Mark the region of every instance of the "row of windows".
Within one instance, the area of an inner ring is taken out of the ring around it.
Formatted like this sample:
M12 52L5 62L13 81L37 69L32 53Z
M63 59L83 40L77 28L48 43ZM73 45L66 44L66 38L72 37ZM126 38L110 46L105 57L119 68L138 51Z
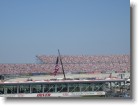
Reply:
M92 91L103 91L103 87L104 87L102 83L92 84L88 83L84 84L80 84L76 83L77 84L50 84L44 85L46 84L28 85L18 85L20 86L12 85L0 86L0 94L8 94L23 93L40 93L45 92L43 93L48 92L79 92L83 91L81 92Z

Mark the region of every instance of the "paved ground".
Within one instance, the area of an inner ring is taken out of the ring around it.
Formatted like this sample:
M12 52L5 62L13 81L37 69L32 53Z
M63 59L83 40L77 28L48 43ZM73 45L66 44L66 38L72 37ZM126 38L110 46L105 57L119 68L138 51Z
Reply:
M58 75L54 76L48 75L40 75L36 76L27 76L23 78L15 78L7 80L8 81L12 81L10 82L17 81L25 81L29 78L33 79L34 80L44 80L58 78L63 78L63 75ZM110 74L68 74L67 73L66 78L96 78L99 79L97 78L101 79L108 78ZM120 77L119 73L114 73L113 72L112 77L116 77L120 78L121 76ZM130 74L131 73L124 73L123 78L129 78Z

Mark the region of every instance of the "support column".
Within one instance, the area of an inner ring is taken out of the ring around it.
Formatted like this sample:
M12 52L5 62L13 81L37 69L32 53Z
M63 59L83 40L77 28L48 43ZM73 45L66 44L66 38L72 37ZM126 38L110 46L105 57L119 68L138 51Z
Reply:
M96 84L92 84L92 90L94 93L94 85Z
M17 95L19 92L19 86L17 86Z
M55 84L55 91L57 94L57 84Z
M112 86L110 81L110 88L111 90L111 86Z
M32 90L32 89L31 85L29 85L30 89L30 93L33 93L31 92Z
M67 92L69 92L69 82L67 85Z
M103 83L102 86L103 91L105 91L105 83Z
M4 94L7 94L7 89L8 88L4 87Z
M44 93L44 84L42 84L42 93Z
M80 91L81 93L82 84L79 84Z

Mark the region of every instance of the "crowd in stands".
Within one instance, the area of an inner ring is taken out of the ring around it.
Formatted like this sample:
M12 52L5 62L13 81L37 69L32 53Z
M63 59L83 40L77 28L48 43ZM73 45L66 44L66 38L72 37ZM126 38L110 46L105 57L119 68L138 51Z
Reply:
M129 62L130 60L130 56L128 55L115 55L101 56L102 55L94 56L85 55L79 56L72 56L64 55L60 58L62 58L62 62L65 63L73 63L71 64L76 63L95 63L104 62L102 63L106 62L104 63L109 62L118 62L122 63ZM56 59L56 56L51 56L41 55L36 57L38 58L44 63L55 63Z
M97 72L104 72L108 71L121 72L130 72L130 55L118 55L100 56L91 56L85 55L87 56L61 56L63 64L64 69L66 73L70 72L70 73L74 72L73 73L79 72L77 73L84 72L88 72L92 73ZM37 73L50 73L54 72L55 67L56 63L57 56L51 56L41 55L36 57L42 62L39 64L0 64L0 74L20 74ZM63 73L62 72L62 70L60 62L59 63L59 72Z

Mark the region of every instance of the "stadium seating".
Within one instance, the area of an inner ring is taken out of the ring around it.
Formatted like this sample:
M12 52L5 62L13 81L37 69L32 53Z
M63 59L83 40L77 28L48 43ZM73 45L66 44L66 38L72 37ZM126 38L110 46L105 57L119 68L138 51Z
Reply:
M63 66L66 73L72 72L73 73L95 73L100 72L102 73L110 71L119 72L130 72L130 56L128 55L117 55L99 56L91 56L87 55L77 56L66 56L62 55L61 57L62 57ZM53 56L39 55L41 56L37 56L37 57L41 63L35 64L0 64L0 75L7 74L20 74L37 73L51 73L53 72L55 68L56 60L57 56ZM59 73L62 73L62 70L60 62L59 63Z

